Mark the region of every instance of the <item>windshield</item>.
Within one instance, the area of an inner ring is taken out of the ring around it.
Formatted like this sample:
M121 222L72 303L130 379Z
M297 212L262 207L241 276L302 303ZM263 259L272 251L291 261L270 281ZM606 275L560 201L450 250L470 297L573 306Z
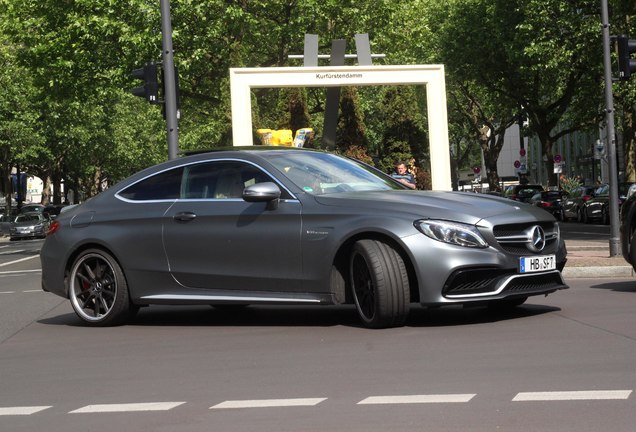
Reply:
M25 215L20 215L15 218L15 222L17 223L32 222L37 222L41 219L36 215L30 214L23 214Z
M289 151L268 154L264 156L290 180L305 192L316 195L338 193L350 191L356 191L404 189L387 175L357 162L334 154L311 152Z

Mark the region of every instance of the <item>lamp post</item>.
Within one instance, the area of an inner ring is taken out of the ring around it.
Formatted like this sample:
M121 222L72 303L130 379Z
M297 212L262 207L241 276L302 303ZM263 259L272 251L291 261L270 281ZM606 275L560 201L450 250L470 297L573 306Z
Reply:
M617 165L614 120L614 111L612 87L612 75L610 53L610 40L608 10L608 0L601 0L601 12L603 39L603 53L605 92L607 135L607 151L609 170L609 203L610 231L609 248L610 256L616 256L620 255L620 236L619 217Z
M162 54L164 78L164 90L167 138L168 146L168 155L169 159L176 159L178 152L178 121L176 95L176 84L174 62L174 52L172 44L172 32L170 12L170 4L169 0L160 0L162 39Z

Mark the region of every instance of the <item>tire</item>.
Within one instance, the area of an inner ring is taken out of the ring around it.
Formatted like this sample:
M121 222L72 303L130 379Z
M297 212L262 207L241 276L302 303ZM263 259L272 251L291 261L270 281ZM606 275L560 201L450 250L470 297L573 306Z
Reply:
M89 326L102 327L120 325L125 323L139 308L131 304L126 279L120 266L110 254L100 249L89 249L79 254L73 265L69 277L69 296L71 304L75 312L82 321Z
M566 218L565 213L563 209L561 209L558 214L557 220L564 222L567 222L568 219Z
M602 213L602 218L601 223L604 225L609 225L610 222L609 217L609 209L605 209Z
M630 242L629 253L630 263L633 269L636 271L636 232L632 232Z
M405 265L402 259L395 249L383 242L372 240L359 240L353 247L350 262L350 273L352 292L357 311L364 325L369 328L383 328L403 326L408 315L410 303L409 281Z

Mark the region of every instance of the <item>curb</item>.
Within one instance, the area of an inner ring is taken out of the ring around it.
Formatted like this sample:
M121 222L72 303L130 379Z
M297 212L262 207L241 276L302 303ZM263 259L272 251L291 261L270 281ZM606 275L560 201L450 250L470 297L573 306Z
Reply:
M623 266L600 266L578 267L570 267L566 266L561 273L564 278L594 278L627 277L632 277L636 276L632 267L627 265Z

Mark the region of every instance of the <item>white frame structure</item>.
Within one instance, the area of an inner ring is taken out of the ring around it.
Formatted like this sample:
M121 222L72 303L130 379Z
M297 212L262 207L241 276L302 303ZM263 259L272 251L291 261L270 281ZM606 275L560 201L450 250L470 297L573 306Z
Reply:
M398 65L394 66L284 67L260 68L230 68L233 146L253 145L251 94L251 88L324 87L391 85L425 85L427 94L428 126L432 184L433 190L451 190L450 160L444 68L443 65Z

